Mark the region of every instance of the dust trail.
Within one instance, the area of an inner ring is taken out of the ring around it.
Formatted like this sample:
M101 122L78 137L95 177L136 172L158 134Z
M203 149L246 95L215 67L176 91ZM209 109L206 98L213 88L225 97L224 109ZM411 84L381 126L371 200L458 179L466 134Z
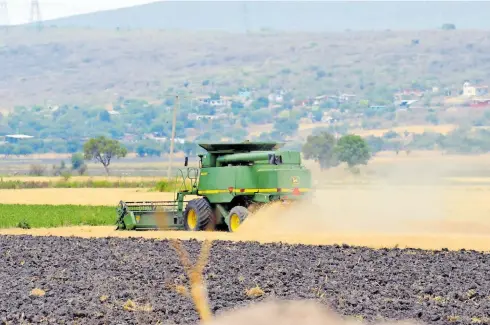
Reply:
M490 224L482 228L476 224L466 223L466 227L462 227L461 221L467 221L472 218L455 209L456 198L454 188L450 188L444 178L451 170L459 167L453 162L442 163L438 160L429 162L424 161L394 164L388 166L378 165L374 177L353 176L340 167L324 172L313 170L313 179L318 181L317 187L312 197L289 206L283 206L279 203L266 206L250 216L237 232L242 236L254 236L278 234L296 235L302 237L321 234L325 235L350 232L361 234L381 233L386 234L412 234L427 233L434 234L451 232L456 233L478 232L474 230L478 227L480 233L490 234Z
M252 304L233 310L224 312L214 318L208 325L267 325L271 324L284 325L300 324L307 325L318 325L322 324L339 325L362 325L368 323L353 316L342 316L330 308L316 301L308 300L285 300L271 299L264 302ZM423 324L419 322L404 320L402 321L385 321L372 323L382 325L412 325Z

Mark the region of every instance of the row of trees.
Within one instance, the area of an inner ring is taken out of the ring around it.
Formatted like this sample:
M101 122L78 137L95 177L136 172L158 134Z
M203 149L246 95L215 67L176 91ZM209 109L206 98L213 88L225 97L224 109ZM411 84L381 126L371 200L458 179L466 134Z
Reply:
M464 128L459 128L445 135L439 133L425 132L421 134L413 134L409 140L403 135L392 132L386 132L382 137L370 136L365 138L371 149L374 154L380 151L405 151L408 153L413 150L442 150L449 153L460 154L478 154L490 152L490 131L483 129L479 130L475 130Z
M371 157L370 149L366 141L358 135L346 135L337 139L331 134L327 132L323 132L317 135L312 135L308 137L306 143L301 147L306 159L313 159L319 163L322 169L332 167L344 162L351 168L357 165L367 163ZM101 136L102 137L92 138L84 144L83 155L75 153L72 157L72 165L74 170L84 167L84 160L94 160L102 164L107 174L109 174L109 166L112 160L125 157L128 153L127 149L119 141Z
M418 149L432 150L441 149L454 153L481 153L490 151L490 131L485 130L475 131L463 129L458 129L446 135L430 133L414 135L410 142L406 142L404 136L394 132L387 132L381 137L370 136L366 138L352 134L343 135L338 138L328 131L321 131L307 137L306 142L300 147L293 143L288 146L292 149L300 149L306 159L314 160L324 169L337 166L341 163L345 163L351 168L362 164L366 165L373 155L382 150L391 150L398 151L405 150L408 154L411 150ZM116 139L111 139L104 136L89 139L83 146L83 153L73 153L72 158L72 169L83 174L87 167L84 161L93 160L101 164L109 175L109 167L113 159L126 157L128 149ZM199 150L196 143L187 143L183 148L187 156L196 155ZM137 147L136 151L139 156L145 156L149 150L159 150L148 147Z
M306 143L302 146L302 151L306 159L312 159L319 163L321 169L324 169L336 166L342 163L346 163L351 168L361 164L367 164L371 157L371 152L368 143L360 136L351 134L342 136L338 139L333 135L324 131L318 134L308 136Z

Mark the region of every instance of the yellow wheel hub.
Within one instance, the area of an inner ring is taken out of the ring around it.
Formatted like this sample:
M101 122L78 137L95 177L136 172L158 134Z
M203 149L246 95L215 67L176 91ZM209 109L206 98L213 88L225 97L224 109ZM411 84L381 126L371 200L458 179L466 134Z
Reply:
M238 228L240 224L240 219L238 215L234 213L230 217L230 228L232 232L235 232Z
M196 213L194 209L192 209L188 211L187 221L189 228L194 229L196 229L198 222L197 214Z

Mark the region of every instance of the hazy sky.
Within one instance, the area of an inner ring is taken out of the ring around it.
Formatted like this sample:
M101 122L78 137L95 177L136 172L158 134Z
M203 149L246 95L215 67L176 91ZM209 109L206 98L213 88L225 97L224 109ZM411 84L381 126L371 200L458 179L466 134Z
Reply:
M144 4L146 3L157 2L154 0L80 0L39 0L41 11L41 15L43 20L51 19L78 14L118 8ZM30 12L30 0L6 0L8 7L10 24L17 24L29 22Z

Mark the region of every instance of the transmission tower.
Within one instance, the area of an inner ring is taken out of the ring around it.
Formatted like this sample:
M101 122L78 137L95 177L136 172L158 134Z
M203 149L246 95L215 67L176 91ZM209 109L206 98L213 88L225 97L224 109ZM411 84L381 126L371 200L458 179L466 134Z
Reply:
M7 0L0 0L0 29L8 29L9 25L10 25L8 7Z
M38 0L31 0L30 15L30 23L36 23L39 30L42 26L42 21L41 14L40 5Z

